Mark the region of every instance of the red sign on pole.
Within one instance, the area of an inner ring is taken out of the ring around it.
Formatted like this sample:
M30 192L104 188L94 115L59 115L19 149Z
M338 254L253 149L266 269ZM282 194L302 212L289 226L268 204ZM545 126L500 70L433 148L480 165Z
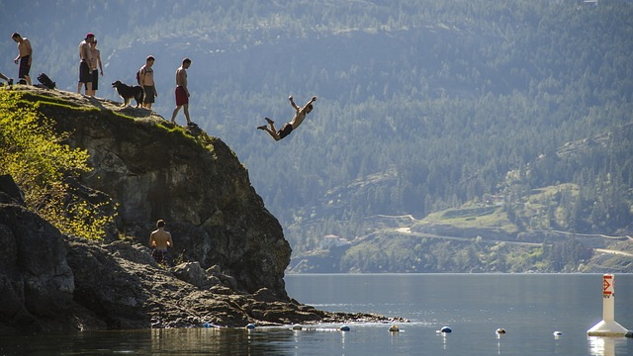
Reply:
M613 294L613 275L603 275L603 296L609 296Z

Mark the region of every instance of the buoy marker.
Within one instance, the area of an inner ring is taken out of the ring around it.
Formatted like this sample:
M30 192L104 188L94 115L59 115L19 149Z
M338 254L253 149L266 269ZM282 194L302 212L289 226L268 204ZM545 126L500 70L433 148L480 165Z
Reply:
M614 304L615 292L614 294L615 286L614 288L615 280L614 275L610 274L603 274L603 320L595 325L586 332L588 336L619 337L626 336L628 330L614 320Z
M452 333L452 329L448 326L444 326L440 328L441 329L435 332L443 334Z

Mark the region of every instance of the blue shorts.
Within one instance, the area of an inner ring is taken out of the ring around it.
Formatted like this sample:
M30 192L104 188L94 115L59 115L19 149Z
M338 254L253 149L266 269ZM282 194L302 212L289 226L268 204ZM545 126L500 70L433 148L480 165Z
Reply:
M21 57L19 65L19 78L24 78L29 75L30 70L31 66L29 63L29 60L30 56L23 56L25 57Z

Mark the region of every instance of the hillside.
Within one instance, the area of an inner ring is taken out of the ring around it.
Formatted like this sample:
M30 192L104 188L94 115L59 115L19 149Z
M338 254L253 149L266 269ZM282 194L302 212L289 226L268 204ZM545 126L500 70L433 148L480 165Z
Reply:
M405 273L478 272L545 273L562 272L633 273L633 237L625 235L584 234L557 230L523 230L509 220L502 206L478 204L434 213L418 221L411 215L399 216L371 216L364 221L367 234L349 240L336 235L328 235L320 245L310 251L294 254L288 269L288 273ZM531 204L545 203L539 193L528 197ZM568 187L550 187L551 190L564 191ZM523 214L534 209L527 209L518 214Z
M584 187L571 183L565 183L534 189L513 200L517 172L508 172L506 187L497 195L486 195L483 201L467 203L461 206L436 212L419 219L409 215L378 215L367 217L362 223L363 230L352 238L347 234L327 236L322 243L305 252L295 252L289 268L290 273L377 272L608 272L629 273L633 271L633 237L628 229L617 230L614 234L577 232L569 225L572 220L579 226L605 226L604 214L627 215L628 207L607 213L600 213L606 205L594 204L592 211L578 211ZM299 224L317 229L348 208L346 201L357 199L368 191L397 178L394 171L383 175L373 175L328 192L321 204L306 208ZM557 159L570 161L564 164L576 165L581 157L606 155L623 137L631 137L631 125L626 125L617 133L602 134L575 142L566 143L555 152ZM538 166L539 162L530 162L521 170L529 172L530 167ZM548 157L538 157L539 161Z
M206 131L227 143L248 169L250 180L282 227L296 257L315 250L332 234L348 240L378 232L370 218L377 215L412 215L420 219L435 213L486 202L489 197L503 197L504 213L518 231L552 230L578 234L632 235L633 176L631 129L633 106L633 40L633 3L625 0L604 0L596 6L579 0L495 3L483 0L415 1L406 0L330 1L189 1L187 5L140 1L94 3L81 12L76 1L51 2L34 0L28 9L16 3L1 3L3 16L0 26L6 34L18 29L31 39L39 55L32 71L46 71L63 88L75 90L77 44L88 31L96 33L106 68L103 83L120 79L130 83L148 53L157 56L155 67L159 98L153 109L164 117L173 110L173 72L185 55L193 59L189 74L192 96L191 117ZM300 104L315 94L319 97L314 110L299 130L278 143L256 130L266 115L282 123L293 115L286 98L291 93ZM515 213L536 190L558 187L575 187L521 216ZM106 85L98 95L116 101L115 93ZM3 53L15 53L14 43L0 44Z

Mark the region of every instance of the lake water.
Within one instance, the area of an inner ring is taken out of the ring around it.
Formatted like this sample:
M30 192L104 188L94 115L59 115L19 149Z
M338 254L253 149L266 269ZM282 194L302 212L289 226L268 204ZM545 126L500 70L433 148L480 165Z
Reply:
M302 302L327 311L368 312L408 318L411 322L399 324L401 332L389 333L389 324L349 324L350 332L338 331L340 325L305 326L300 332L289 328L257 328L253 330L220 328L90 332L67 335L41 335L25 337L0 336L0 355L285 355L469 355L633 355L633 339L588 337L585 332L602 319L602 274L376 274L372 275L288 275L286 281L288 295ZM633 275L616 274L615 301L615 320L625 327L633 330ZM443 325L452 328L451 334L436 333ZM499 337L494 331L500 327L507 333ZM562 336L554 337L554 331L562 331Z

